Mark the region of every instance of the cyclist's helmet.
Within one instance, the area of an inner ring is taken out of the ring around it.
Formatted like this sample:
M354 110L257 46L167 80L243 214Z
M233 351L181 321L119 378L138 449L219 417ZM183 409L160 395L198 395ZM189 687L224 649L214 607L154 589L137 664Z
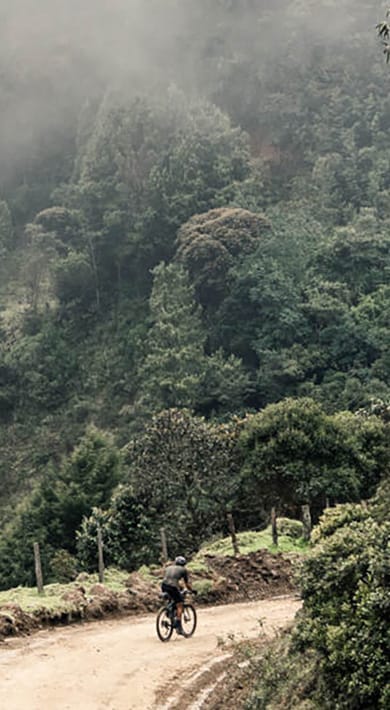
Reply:
M176 565L185 566L186 564L186 560L184 556L178 556L177 558L176 556L175 563Z

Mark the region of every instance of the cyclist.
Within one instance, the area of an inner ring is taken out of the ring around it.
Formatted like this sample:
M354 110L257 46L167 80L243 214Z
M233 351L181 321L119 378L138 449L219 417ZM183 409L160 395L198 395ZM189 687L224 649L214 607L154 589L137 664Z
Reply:
M189 580L189 576L186 567L186 559L180 555L176 557L174 564L167 565L161 587L162 591L167 594L176 604L176 613L177 617L176 626L176 630L179 635L184 635L182 630L181 619L183 611L183 596L181 590L182 585L191 592L195 593Z

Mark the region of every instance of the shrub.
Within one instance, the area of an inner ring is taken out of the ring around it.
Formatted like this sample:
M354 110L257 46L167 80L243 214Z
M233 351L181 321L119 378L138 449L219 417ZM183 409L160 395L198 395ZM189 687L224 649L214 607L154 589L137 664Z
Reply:
M300 539L303 535L303 526L302 522L294 519L286 518L278 518L277 524L279 533L287 536L295 540Z
M67 550L61 549L56 551L50 560L50 567L52 575L56 582L63 583L67 583L76 579L78 572L78 564L76 558L70 554Z
M324 517L316 534L317 543L308 559L302 564L301 583L304 611L295 634L296 649L303 650L314 649L320 656L321 698L326 700L322 707L343 710L355 709L388 708L388 690L390 679L390 664L387 653L390 641L388 621L390 610L390 566L389 545L390 523L387 519L375 518L377 502L371 504L367 509L361 506L343 506Z

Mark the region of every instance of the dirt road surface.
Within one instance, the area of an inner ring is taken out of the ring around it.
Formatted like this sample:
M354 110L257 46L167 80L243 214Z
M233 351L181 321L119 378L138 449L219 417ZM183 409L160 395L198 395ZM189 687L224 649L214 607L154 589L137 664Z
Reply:
M249 603L198 609L198 626L194 636L190 640L175 636L167 643L162 643L156 636L153 616L98 622L38 633L28 638L7 640L0 647L0 710L166 710L177 706L179 689L185 690L200 679L214 664L223 664L230 654L220 646L221 639L251 637L258 635L261 627L269 635L293 619L300 603L291 597ZM181 708L201 709L208 705L188 691L186 703L180 700Z

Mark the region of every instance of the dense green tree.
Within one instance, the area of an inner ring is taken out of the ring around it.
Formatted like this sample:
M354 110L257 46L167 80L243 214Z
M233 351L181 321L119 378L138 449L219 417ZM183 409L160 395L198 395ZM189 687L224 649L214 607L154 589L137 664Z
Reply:
M41 211L34 217L34 224L39 225L44 232L52 234L55 238L57 243L62 247L65 253L67 249L73 249L82 247L84 245L82 235L82 222L81 215L77 211L58 206L54 206Z
M15 404L21 412L34 412L42 406L48 411L52 410L65 402L70 390L72 379L78 380L78 365L76 355L71 351L63 333L49 320L45 320L37 332L25 333L5 355L4 361L9 373L9 382L13 384ZM34 328L34 321L31 322L32 328Z
M355 302L363 295L376 290L380 285L388 283L390 271L390 240L386 232L376 232L381 229L373 215L368 214L365 218L361 216L353 225L337 230L333 239L320 250L318 256L319 268L327 279L346 283Z
M11 521L2 529L0 537L0 589L6 589L20 585L33 586L35 582L34 571L34 564L33 543L37 541L40 545L43 571L45 580L50 576L49 561L57 546L61 547L63 537L60 516L60 506L56 489L57 480L53 470L49 468L34 492L14 509Z
M93 427L91 427L64 464L61 471L62 488L60 493L65 539L73 552L75 543L75 531L78 527L83 517L89 513L93 507L108 505L113 490L119 481L121 474L121 460L117 449L111 439Z
M153 270L154 283L150 301L150 308L152 323L144 348L144 358L140 368L140 377L142 398L151 400L154 409L175 406L180 406L194 408L204 368L204 343L206 335L201 322L199 308L194 299L194 294L189 282L187 273L179 266L161 264Z
M390 387L389 378L390 368L389 353L390 303L390 286L384 286L362 299L352 312L359 338L360 350L366 354L365 365L369 366L373 376L382 382L383 398Z
M216 416L226 417L226 413L240 412L243 408L243 402L251 396L254 386L243 366L242 361L233 354L228 355L220 348L204 359L204 374L201 381L196 410L209 417Z
M267 259L256 253L252 258L248 257L240 267L232 270L234 285L221 310L221 319L226 331L231 330L236 339L240 338L240 323L247 332L247 344L260 358L262 351L287 345L299 338L299 329L302 319L299 306L299 295L293 281L273 259Z
M167 265L161 264L153 270L154 283L150 301L152 325L142 349L143 356L139 371L140 403L154 410L175 406L204 411L209 409L231 411L238 406L249 387L248 378L239 360L233 356L226 359L221 351L208 355L205 350L207 334L201 319L200 308L195 301L193 288L190 284L187 272L180 265L174 264Z
M191 416L188 412L173 409L164 411L153 419L142 435L127 446L126 459L129 469L129 479L136 498L146 502L156 550L159 544L159 527L164 526L167 532L170 554L174 555L177 548L189 553L197 549L202 541L213 533L224 529L225 509L232 503L237 486L236 431L234 426L225 425L213 426L200 419Z
M94 509L89 517L84 519L80 528L77 532L77 556L83 568L92 571L96 571L97 545L97 529L99 524L101 530L104 546L104 557L106 565L114 565L123 569L131 570L136 569L145 564L154 564L158 562L156 531L153 531L153 525L148 510L148 502L135 497L132 487L128 485L120 485L113 495L109 507L104 511L98 508Z
M259 406L276 398L276 392L291 394L272 374L272 366L267 370L269 362L279 357L280 350L284 351L292 346L305 344L308 332L306 316L302 308L302 291L308 278L310 256L323 237L323 229L312 217L304 205L299 204L271 209L270 214L272 229L264 232L261 243L253 253L237 259L227 273L225 297L220 304L216 316L209 319L208 326L211 333L211 341L240 356L254 374L258 370L259 392L254 403Z
M390 665L387 651L389 643L388 617L389 613L389 488L387 479L374 499L363 505L340 505L326 510L312 536L314 544L310 553L304 560L299 573L303 605L291 635L278 640L253 667L254 687L250 689L250 697L245 706L250 710L261 710L273 705L291 710L297 707L349 710L353 708L360 710L386 708L389 702Z
M321 509L325 504L326 498L338 501L356 500L372 492L389 462L389 450L386 446L386 432L381 422L367 423L359 419L356 423L353 414L348 418L327 415L319 404L308 398L290 399L269 406L257 414L248 417L239 439L243 457L242 476L243 492L248 498L287 508L298 504L313 503ZM378 446L382 452L377 460Z
M45 231L39 224L32 223L27 225L25 231L27 244L26 247L26 259L23 268L24 281L26 286L31 309L35 313L44 307L44 300L47 304L51 294L50 269L57 256L57 243L53 234Z
M249 253L254 252L270 229L270 224L264 215L252 213L247 210L228 208L219 208L203 214L196 214L179 229L177 240L177 258L187 269L194 284L199 302L206 308L216 307L226 294L228 289L228 275L231 268L235 263Z
M74 313L77 311L83 311L96 306L96 282L94 272L87 254L85 253L70 250L65 257L57 260L53 268L54 274L54 279L53 290L63 310Z

